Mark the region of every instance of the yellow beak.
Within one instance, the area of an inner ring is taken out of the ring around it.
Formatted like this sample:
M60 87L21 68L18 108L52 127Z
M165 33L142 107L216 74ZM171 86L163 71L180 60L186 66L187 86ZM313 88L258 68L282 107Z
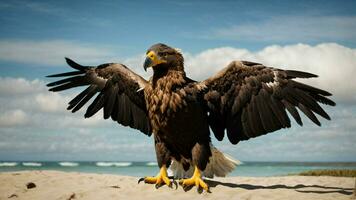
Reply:
M144 68L146 72L147 68L152 67L153 67L159 64L166 63L166 61L161 59L154 51L150 51L146 54L146 58L144 64Z

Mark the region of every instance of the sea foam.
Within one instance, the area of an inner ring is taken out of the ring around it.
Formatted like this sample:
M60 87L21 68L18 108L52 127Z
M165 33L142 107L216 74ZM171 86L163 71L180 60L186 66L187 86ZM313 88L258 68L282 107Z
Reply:
M157 166L158 165L157 162L148 162L147 161L146 166Z
M79 163L73 162L60 162L58 163L60 166L67 167L74 167L79 166Z
M32 162L23 162L22 164L23 166L36 167L41 167L42 165L42 163Z
M19 163L15 162L1 162L0 165L0 167L12 167L17 165Z
M96 162L96 166L103 167L114 167L112 166L119 167L126 167L132 165L132 162Z

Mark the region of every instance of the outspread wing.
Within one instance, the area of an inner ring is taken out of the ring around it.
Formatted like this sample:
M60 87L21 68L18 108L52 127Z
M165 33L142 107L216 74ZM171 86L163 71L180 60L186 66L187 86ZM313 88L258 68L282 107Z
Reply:
M322 109L318 103L334 106L336 104L326 96L332 96L329 92L298 82L292 79L299 78L308 78L317 77L316 75L299 71L287 70L283 70L264 66L260 64L246 61L234 61L214 76L206 80L199 83L199 86L204 88L204 102L206 103L209 115L209 124L215 136L218 140L222 140L226 129L227 136L231 143L235 144L243 140L260 136L283 128L287 128L291 126L290 120L287 114L286 109L300 126L302 121L298 112L297 108L316 124L320 126L320 122L315 115L315 113L329 120L330 118L327 113Z
M66 57L67 64L78 71L75 71L51 75L47 77L66 77L66 78L47 84L48 87L52 87L48 90L51 91L56 92L80 86L88 86L87 88L70 101L67 109L72 111L73 113L77 111L92 98L98 93L98 94L86 110L85 117L87 118L92 116L103 108L104 112L104 119L111 117L113 120L125 126L129 126L139 130L147 135L151 135L151 129L147 113L143 90L142 89L148 84L146 80L133 72L125 66L121 64L110 63L100 65L96 67L88 67L82 66L67 58Z

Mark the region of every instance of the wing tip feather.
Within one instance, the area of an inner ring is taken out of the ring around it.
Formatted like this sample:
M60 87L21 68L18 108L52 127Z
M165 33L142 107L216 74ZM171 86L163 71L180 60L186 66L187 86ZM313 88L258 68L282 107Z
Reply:
M284 71L288 74L286 75L292 78L317 78L318 76L318 75L307 72L295 70L286 70Z
M85 67L77 63L71 59L67 57L65 57L66 63L71 67L80 71L86 71L84 70L88 67Z

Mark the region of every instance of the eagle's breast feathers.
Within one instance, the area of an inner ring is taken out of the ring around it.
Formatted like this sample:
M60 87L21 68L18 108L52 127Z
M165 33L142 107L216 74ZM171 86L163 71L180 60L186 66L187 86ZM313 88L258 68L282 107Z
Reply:
M153 132L157 132L163 127L167 126L169 119L173 118L175 113L179 111L184 108L187 104L186 99L186 93L183 87L187 84L183 73L179 71L170 71L167 75L156 80L151 79L149 85L145 89L145 97L146 105L153 130Z

